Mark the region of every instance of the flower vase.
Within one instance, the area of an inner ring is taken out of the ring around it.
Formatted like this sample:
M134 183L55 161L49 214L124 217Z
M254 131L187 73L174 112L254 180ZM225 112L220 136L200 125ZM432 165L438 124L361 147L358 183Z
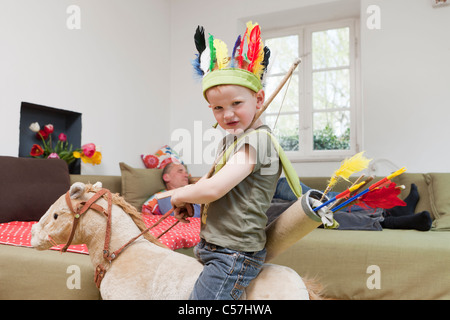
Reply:
M81 161L78 157L78 159L76 159L68 165L69 173L72 174L80 174L81 172Z

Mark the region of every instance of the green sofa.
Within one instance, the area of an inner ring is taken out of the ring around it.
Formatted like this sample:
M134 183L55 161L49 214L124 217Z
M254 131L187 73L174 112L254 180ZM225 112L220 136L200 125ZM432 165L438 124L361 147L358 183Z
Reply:
M322 284L325 296L332 299L450 299L450 205L450 173L432 173L428 174L406 173L397 178L397 183L406 185L405 195L409 193L409 186L413 182L417 185L421 196L416 211L428 210L434 219L432 231L423 232L411 230L351 231L316 229L271 262L292 267L304 278L314 279ZM50 251L42 252L29 248L0 245L0 299L99 299L100 295L93 281L94 272L88 255ZM139 206L151 192L155 192L160 187L159 172L146 169L133 169L121 163L121 176L70 175L70 184L79 181L87 183L103 182L103 187L122 194L132 204ZM305 184L316 189L323 190L328 177L301 179ZM77 267L76 271L80 273L81 281L78 287L70 286L73 265ZM192 248L177 251L192 256ZM338 185L335 190L341 189L344 185Z
M432 230L425 232L410 230L356 231L316 229L271 262L291 267L304 277L316 280L322 284L326 297L334 299L450 299L450 196L450 173L431 173L427 174L405 173L394 180L398 184L407 186L401 196L408 195L411 183L418 185L420 197L416 212L428 210L434 219ZM124 177L124 170L121 177L115 176L71 176L72 181L94 182L100 179L105 187L117 192L131 192L127 190L122 190L122 182L130 184L131 177ZM303 183L315 189L323 190L329 177L308 177L300 179ZM192 249L179 249L181 253L192 255ZM335 190L342 190L346 185L340 182ZM134 173L140 172L138 168Z

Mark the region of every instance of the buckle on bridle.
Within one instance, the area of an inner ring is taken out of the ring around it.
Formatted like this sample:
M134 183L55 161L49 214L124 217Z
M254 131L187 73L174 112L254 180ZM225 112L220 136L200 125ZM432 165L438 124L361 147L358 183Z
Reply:
M116 254L113 252L114 253L110 254L109 250L103 250L103 255L104 259L108 260L110 263L111 265L112 259L113 261L116 257Z

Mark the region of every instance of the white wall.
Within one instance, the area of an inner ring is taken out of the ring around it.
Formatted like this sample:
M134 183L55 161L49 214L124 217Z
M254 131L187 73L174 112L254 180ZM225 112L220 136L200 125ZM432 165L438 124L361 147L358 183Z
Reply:
M364 147L373 157L387 159L400 166L406 166L410 172L450 172L450 149L448 140L450 136L450 32L450 6L434 9L429 0L375 0L363 0L361 6L361 17L366 16L365 9L370 5L379 5L381 16L381 29L371 30L361 23L361 40L363 100L364 114Z
M152 152L165 142L169 133L168 100L169 94L170 2L165 0L78 0L74 1L58 0L0 0L0 126L5 134L0 134L0 155L18 156L20 109L20 103L24 101L82 113L82 143L94 142L102 148L103 162L100 166L82 165L82 174L120 174L118 163L124 161L136 167L143 166L139 157L141 153ZM81 11L81 30L69 30L66 26L66 21L70 15L66 13L67 6L77 4Z

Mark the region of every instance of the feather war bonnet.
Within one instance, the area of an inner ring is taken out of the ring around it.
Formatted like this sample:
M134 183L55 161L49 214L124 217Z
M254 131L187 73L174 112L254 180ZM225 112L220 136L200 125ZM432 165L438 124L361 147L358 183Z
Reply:
M194 38L195 45L198 52L192 63L194 69L195 75L203 79L203 92L214 86L222 84L235 84L247 87L256 92L262 89L262 85L269 62L270 54L269 48L264 45L261 39L261 30L259 25L250 21L243 36L239 35L236 40L230 55L227 46L222 40L214 38L211 34L206 38L204 27L198 26L195 33Z

